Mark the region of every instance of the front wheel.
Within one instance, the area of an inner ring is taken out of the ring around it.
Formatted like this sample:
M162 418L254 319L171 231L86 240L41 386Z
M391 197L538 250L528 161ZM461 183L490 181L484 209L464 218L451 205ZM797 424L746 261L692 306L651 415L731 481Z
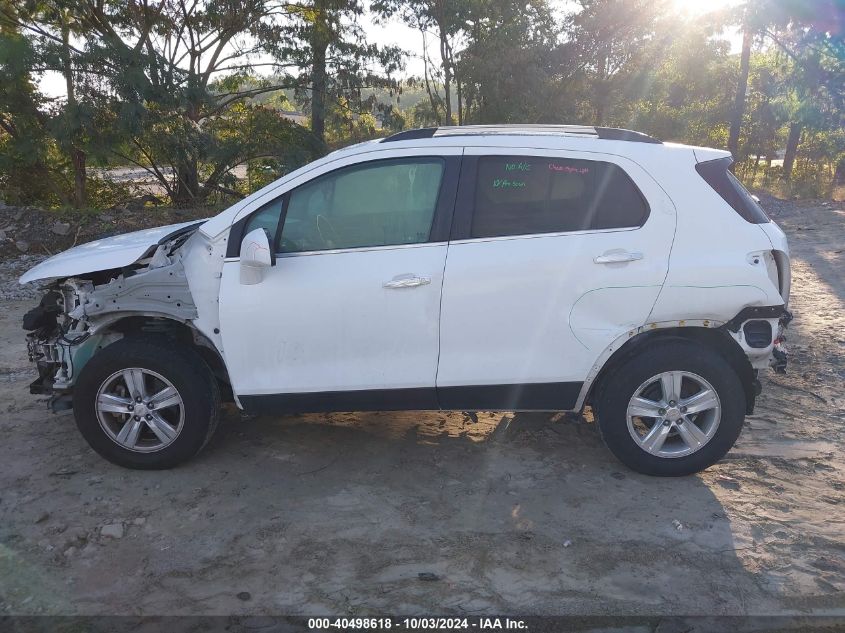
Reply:
M692 341L678 339L658 342L625 361L611 373L603 383L597 404L598 422L604 441L618 459L634 470L645 474L663 476L683 476L703 470L721 459L733 445L740 434L745 414L745 394L739 377L727 361L717 353Z
M74 412L78 428L93 449L102 456L115 464L134 469L165 469L186 461L198 453L210 439L217 425L220 401L219 386L205 362L189 348L155 337L132 337L115 342L93 356L83 368L74 390Z

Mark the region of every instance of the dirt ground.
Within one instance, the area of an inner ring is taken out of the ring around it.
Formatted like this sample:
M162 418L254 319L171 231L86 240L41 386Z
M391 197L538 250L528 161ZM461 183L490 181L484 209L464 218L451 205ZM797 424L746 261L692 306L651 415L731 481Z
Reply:
M678 479L646 478L623 468L602 445L596 427L572 415L480 413L477 422L463 413L378 413L242 418L234 408L225 411L223 432L196 461L170 472L133 472L110 465L88 449L69 416L54 416L26 388L33 376L25 356L20 318L32 301L5 301L0 316L0 545L0 614L488 614L845 614L845 257L845 212L839 206L803 205L769 200L769 208L791 237L794 272L789 374L763 376L764 392L738 443L723 462L699 475Z

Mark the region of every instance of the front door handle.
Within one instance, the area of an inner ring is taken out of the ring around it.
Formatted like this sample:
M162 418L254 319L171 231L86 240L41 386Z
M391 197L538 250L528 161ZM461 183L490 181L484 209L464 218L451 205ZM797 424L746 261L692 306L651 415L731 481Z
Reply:
M601 264L624 263L643 259L644 255L640 252L630 252L622 250L615 250L606 252L594 258L594 263Z
M383 287L389 289L396 289L416 287L426 285L431 283L431 278L428 277L409 274L395 277L391 281L384 282Z

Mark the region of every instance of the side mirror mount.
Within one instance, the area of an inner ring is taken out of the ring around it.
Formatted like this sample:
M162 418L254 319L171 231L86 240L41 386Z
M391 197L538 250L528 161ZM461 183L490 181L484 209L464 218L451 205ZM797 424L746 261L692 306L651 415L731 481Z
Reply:
M258 227L246 235L242 241L240 251L240 283L244 285L252 285L260 283L263 278L265 269L275 264L275 260L266 231Z

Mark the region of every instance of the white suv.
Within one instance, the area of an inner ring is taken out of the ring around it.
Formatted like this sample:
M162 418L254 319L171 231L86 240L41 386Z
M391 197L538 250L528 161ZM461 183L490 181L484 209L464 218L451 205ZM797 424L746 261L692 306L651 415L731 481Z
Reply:
M591 404L606 444L630 468L653 475L686 475L715 463L733 446L760 390L757 369L786 366L781 343L791 278L786 237L730 172L731 156L723 151L663 143L639 133L616 129L569 126L469 126L414 130L340 150L287 175L207 221L126 234L77 247L44 261L21 277L21 283L49 279L42 304L25 316L29 351L40 372L31 392L52 395L53 410L73 408L79 429L96 452L115 463L132 468L167 468L191 458L207 443L216 426L221 397L248 411L280 413L351 410L580 410Z

